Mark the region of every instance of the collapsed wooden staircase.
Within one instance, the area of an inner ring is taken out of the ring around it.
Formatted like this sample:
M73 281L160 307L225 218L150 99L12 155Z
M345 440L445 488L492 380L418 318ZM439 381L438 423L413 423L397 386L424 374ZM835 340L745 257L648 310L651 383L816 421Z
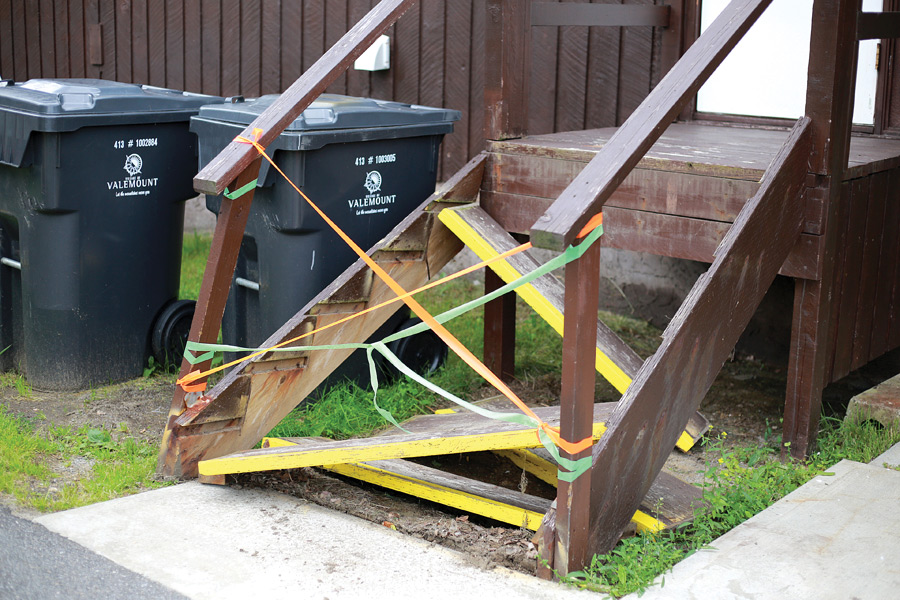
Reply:
M665 332L661 348L644 363L597 321L599 244L566 266L565 289L549 280L534 283L520 293L563 334L563 381L558 420L562 438L572 443L591 435L596 421L606 429L591 450L563 457L575 459L592 456L592 468L572 482L560 481L556 507L519 507L535 513L547 510L540 533L540 555L560 574L583 567L593 553L609 551L653 487L667 456L687 429L697 435L704 428L694 415L702 399L801 232L807 202L822 209L825 261L834 254L835 213L849 145L851 95L859 3L849 0L816 0L808 96L807 117L800 119L721 242L708 272L700 278ZM416 478L379 461L398 461L411 446L426 454L427 438L393 445L388 441L341 444L292 440L270 441L267 449L248 451L351 351L299 352L265 355L243 362L211 390L197 397L176 390L160 456L160 471L170 475L216 478L239 469L324 464L336 468L388 472L399 479ZM767 6L771 0L734 0L529 231L533 245L560 251L577 242L577 236ZM414 289L432 278L463 245L442 220L459 226L461 235L490 255L509 243L477 207L442 210L476 203L487 159L477 156L369 253L405 289ZM367 47L411 5L413 0L383 0L243 134L260 128L259 144L267 146ZM530 26L530 2L488 0L498 53L487 74L488 134L493 140L523 133L521 29ZM223 201L190 340L214 343L253 193ZM355 311L390 299L395 295L358 262L267 340L269 346L336 321ZM831 277L827 268L822 279L809 284L797 363L809 379L797 378L813 398L822 387L824 360L817 341L826 338ZM218 195L229 185L237 190L257 177L260 159L255 148L234 142L194 179L197 191ZM393 310L386 307L316 334L305 343L320 345L368 338ZM625 393L604 418L594 420L594 379L597 368ZM500 276L509 280L532 266L520 257L498 266ZM807 409L790 427L814 435L815 418ZM482 434L483 449L510 451L522 442L492 443ZM519 513L520 522L535 523L527 513Z

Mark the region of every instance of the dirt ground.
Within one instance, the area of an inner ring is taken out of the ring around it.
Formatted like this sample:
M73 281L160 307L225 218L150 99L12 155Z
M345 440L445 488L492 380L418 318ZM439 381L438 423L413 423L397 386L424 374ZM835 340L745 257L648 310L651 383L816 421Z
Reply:
M234 488L263 487L305 499L423 539L465 552L476 565L502 565L533 574L536 555L531 532L450 510L434 504L342 478L313 468L242 475L227 480ZM160 441L173 390L173 378L157 376L79 392L65 393L33 390L23 398L15 388L0 388L0 404L32 421L39 430L54 427L103 427L117 436L130 435L156 443ZM783 368L769 366L746 357L728 362L700 408L717 432L728 432L727 443L778 446L786 376ZM898 359L891 357L826 389L826 411L840 416L849 398L897 372ZM708 457L701 445L686 453L674 452L666 468L686 481L697 481ZM468 464L478 464L490 482L504 482L514 488L521 486L524 473L490 455L483 460L476 456L467 458ZM558 381L544 380L515 383L516 391L535 404L551 404L558 393ZM528 483L528 493L553 494L533 483Z

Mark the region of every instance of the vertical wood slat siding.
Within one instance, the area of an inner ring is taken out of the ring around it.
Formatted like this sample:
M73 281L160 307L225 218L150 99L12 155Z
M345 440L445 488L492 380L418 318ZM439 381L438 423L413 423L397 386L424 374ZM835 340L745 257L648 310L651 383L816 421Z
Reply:
M55 72L68 72L70 68L69 48L71 43L69 37L69 18L68 16L69 8L67 4L58 2L54 4L54 23L55 55L56 62L55 67Z
M367 97L372 96L371 87L371 79L368 72L349 69L346 75L347 79L347 94L352 96ZM347 10L347 19L348 27L352 27L356 23L360 21L371 8L372 4L370 0L349 0Z
M326 50L334 45L352 25L348 25L347 18L348 4L347 0L326 0L325 7L325 37L324 50ZM338 77L336 81L328 87L328 92L332 93L343 94L347 94L347 76L346 73Z
M203 39L201 30L202 18L201 3L198 1L184 3L183 39L184 43L184 89L193 92L201 92L203 72L202 65L202 45Z
M34 77L99 77L213 94L253 96L283 91L378 0L306 0L300 2L277 0L72 0L5 0L0 9L0 75L22 81ZM392 39L392 68L374 73L350 71L328 89L334 92L452 108L462 111L463 118L445 140L441 158L441 178L448 177L483 148L483 65L485 0L423 0L388 32ZM540 27L532 29L531 88L529 92L529 133L536 133L619 125L650 90L660 33L647 28L562 28ZM102 26L102 65L93 65L89 58L90 28L98 23ZM562 0L580 2L645 4L654 0Z
M149 84L161 87L166 85L166 57L169 52L175 53L174 48L167 47L166 4L159 0L149 0L148 5L147 43Z
M262 0L261 15L261 42L260 89L261 94L269 94L282 92L280 73L281 67L281 49L282 45L281 28L280 0Z
M201 58L202 62L201 79L202 83L200 92L208 94L221 94L221 68L222 58L221 39L222 25L221 21L222 13L222 8L220 0L202 0L200 17L202 24L200 32L201 44Z
M165 61L165 76L161 85L178 89L185 89L185 52L186 48L185 27L185 12L193 3L185 3L181 0L165 0L165 19L166 27L163 57Z
M0 5L0 78L13 79L15 70L14 65L15 64L13 35L13 11L11 3L3 2Z

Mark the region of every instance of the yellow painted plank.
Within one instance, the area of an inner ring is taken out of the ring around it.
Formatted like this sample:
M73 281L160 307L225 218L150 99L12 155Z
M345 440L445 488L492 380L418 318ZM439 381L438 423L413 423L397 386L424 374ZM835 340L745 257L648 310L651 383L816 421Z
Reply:
M320 465L326 470L447 506L534 531L538 529L544 514L480 497L475 495L399 474L363 463L353 464ZM639 530L656 532L665 529L664 524L641 511L637 511L632 520ZM293 442L279 438L265 438L262 446L271 448L295 446ZM535 466L540 462L546 462L536 456ZM553 466L554 480L556 470Z
M526 472L551 485L557 486L557 466L551 462L547 461L531 452L524 450L495 450L494 453L507 459Z
M535 532L540 525L543 514L487 499L468 493L397 474L365 464L344 464L342 465L326 465L322 467L333 472L441 504L467 512L480 515L519 527L524 527Z
M489 260L500 254L454 210L443 210L438 215L440 220L467 246L482 260ZM561 310L539 292L531 283L518 287L516 291L559 335L563 336L564 316ZM598 347L595 364L597 371L609 381L619 392L624 393L632 379ZM493 263L491 267L504 282L510 283L520 278L522 274L505 260Z
M452 454L471 452L536 447L541 445L534 429L515 429L505 431L443 437L398 435L347 441L339 444L326 444L319 448L307 449L297 449L288 447L268 448L247 451L209 460L199 461L199 473L204 476L337 464L341 464L398 458ZM594 439L598 439L606 429L604 423L595 423L593 429Z

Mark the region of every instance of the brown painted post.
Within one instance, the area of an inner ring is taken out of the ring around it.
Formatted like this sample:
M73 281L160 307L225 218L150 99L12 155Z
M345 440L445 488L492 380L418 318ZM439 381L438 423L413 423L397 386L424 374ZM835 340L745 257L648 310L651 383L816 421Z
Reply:
M577 442L591 435L591 429L596 373L595 363L599 292L600 244L596 242L581 258L568 264L565 270L565 314L562 356L562 374L560 406L560 432L563 439L570 442ZM589 545L591 474L590 469L572 482L559 481L556 505L556 536L553 561L553 568L561 575L583 568L589 561L588 549ZM588 449L576 455L561 452L565 458L579 459L592 454Z
M806 112L812 122L813 142L809 165L810 171L820 184L810 192L810 199L817 197L824 201L825 211L824 231L825 241L822 257L822 280L796 280L794 313L783 431L784 452L800 458L811 451L818 429L823 388L826 384L827 363L833 359L828 350L828 336L830 332L835 271L835 256L839 225L837 215L841 184L848 161L858 46L856 36L857 15L861 8L861 0L815 0L813 12Z
M530 66L530 2L518 0L488 0L486 4L487 14L485 36L484 132L489 140L501 140L525 136L528 102L527 91ZM511 293L485 304L484 337L484 363L496 374L506 381L513 377L515 361L515 295ZM485 293L490 293L504 284L489 268L485 274Z
M484 364L504 381L509 381L514 377L515 361L514 349L515 343L516 294L508 293L484 305ZM490 268L486 268L484 272L485 280L484 285L486 295L505 285L501 278Z
M485 37L485 136L491 140L501 140L525 136L527 121L530 44L530 2L519 0L486 0L487 14Z

